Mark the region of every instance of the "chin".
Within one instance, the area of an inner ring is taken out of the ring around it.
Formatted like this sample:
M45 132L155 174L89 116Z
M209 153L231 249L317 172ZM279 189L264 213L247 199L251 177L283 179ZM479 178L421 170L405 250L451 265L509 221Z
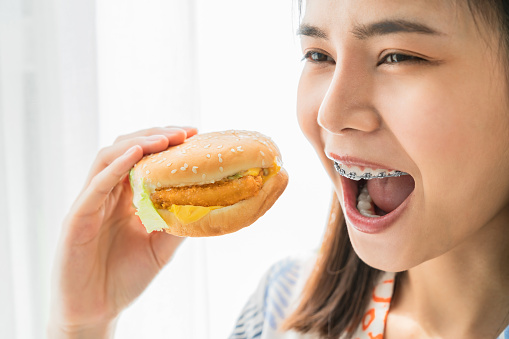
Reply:
M426 249L421 246L423 242L418 240L419 236L410 239L406 236L396 231L398 225L381 234L367 234L356 230L347 220L347 227L352 245L356 253L363 262L372 267L387 272L400 272L408 270L421 264L436 256L430 255Z

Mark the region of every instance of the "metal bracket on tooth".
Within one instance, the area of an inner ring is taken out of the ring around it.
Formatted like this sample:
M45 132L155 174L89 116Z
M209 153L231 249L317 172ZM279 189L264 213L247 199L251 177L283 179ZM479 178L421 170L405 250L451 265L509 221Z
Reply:
M398 177L404 175L408 175L408 173L400 171L395 171L391 173L382 172L376 175L372 175L371 173L364 173L363 175L359 176L354 172L345 173L347 172L343 168L342 169L340 164L336 162L334 162L334 167L337 172L341 175L350 179L358 181L362 179L367 180L384 178L393 177Z

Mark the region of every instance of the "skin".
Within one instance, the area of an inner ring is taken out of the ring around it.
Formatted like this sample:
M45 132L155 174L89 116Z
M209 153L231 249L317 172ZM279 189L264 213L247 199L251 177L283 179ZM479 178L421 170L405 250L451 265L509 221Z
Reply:
M350 237L356 252L366 263L381 270L397 272L405 271L396 290L387 323L385 338L495 338L509 321L509 269L506 263L509 257L509 175L495 175L509 172L509 107L506 97L508 92L505 67L496 29L478 19L476 24L471 12L459 1L399 0L308 0L301 26L301 39L305 63L298 90L298 117L303 132L315 148L331 178L340 201L344 205L340 177L326 156L328 152L382 164L411 174L416 182L410 203L402 215L384 232L373 234L361 233L347 221ZM361 38L354 33L359 26L392 19L402 19L427 26L437 34L418 32L388 32Z
M170 145L177 145L198 132L193 128L179 128L170 127L145 130L119 137L114 144L100 151L92 167L84 188L72 207L64 222L54 269L51 318L48 328L49 338L109 338L113 334L116 320L120 312L139 296L149 283L169 260L183 239L160 232L147 233L136 215L132 202L132 193L127 176L130 169L146 154L163 151Z

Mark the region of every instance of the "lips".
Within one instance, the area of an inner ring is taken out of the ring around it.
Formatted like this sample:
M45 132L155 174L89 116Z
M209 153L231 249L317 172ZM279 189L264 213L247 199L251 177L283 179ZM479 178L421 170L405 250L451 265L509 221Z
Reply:
M364 233L379 233L390 227L404 212L411 202L415 185L413 177L407 173L393 169L384 165L348 157L342 157L332 154L327 154L329 158L335 161L335 168L341 175L341 181L343 189L343 196L345 215L355 229ZM358 208L360 190L363 186L362 203L362 208ZM365 207L366 193L370 192L367 200L373 204L369 209L369 204ZM376 215L366 211L364 208L374 211Z

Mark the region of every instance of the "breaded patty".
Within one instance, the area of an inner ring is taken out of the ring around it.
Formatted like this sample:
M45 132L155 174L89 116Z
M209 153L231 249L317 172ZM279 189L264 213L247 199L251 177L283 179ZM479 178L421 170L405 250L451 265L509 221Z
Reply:
M237 179L220 181L213 184L200 185L166 188L160 188L151 195L151 199L157 208L167 209L172 205L188 205L209 207L212 206L229 206L241 201L255 196L260 190L263 184L263 180L261 175L255 176L248 175Z

